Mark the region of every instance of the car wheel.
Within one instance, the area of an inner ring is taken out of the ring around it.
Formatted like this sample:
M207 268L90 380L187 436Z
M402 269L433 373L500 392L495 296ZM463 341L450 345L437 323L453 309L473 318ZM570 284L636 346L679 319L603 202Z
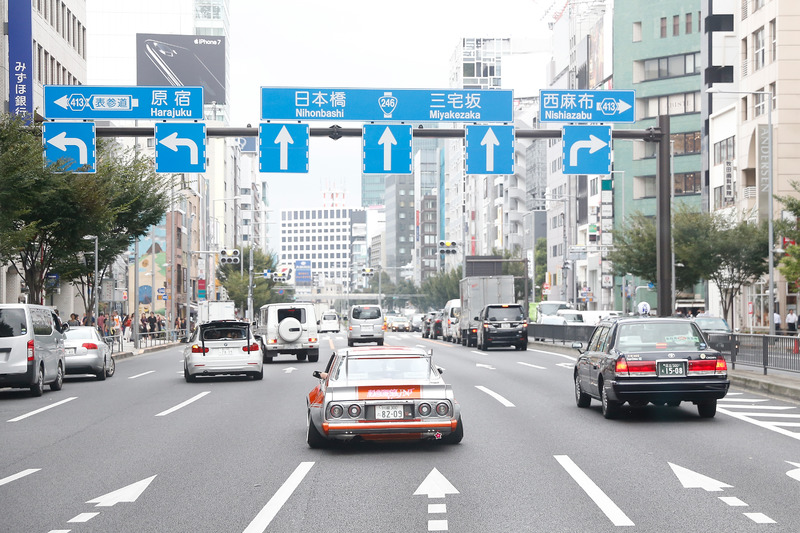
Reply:
M115 360L113 356L111 356L110 359L111 365L106 369L106 373L107 377L111 377L114 375L115 371Z
M96 379L100 381L102 381L106 379L106 365L107 363L105 359L104 359L102 368L99 372L95 374Z
M457 421L456 429L451 433L443 438L442 441L447 444L457 444L461 442L463 438L463 423L460 415Z
M702 418L712 418L716 415L717 401L717 399L698 403L697 405L699 416Z
M49 386L51 391L57 391L61 390L63 386L64 372L61 363L59 363L57 371L57 375L55 380Z
M308 361L313 363L318 362L319 358L319 353L317 352L317 353L308 355Z
M381 339L377 341L377 345L379 346L383 346L384 345L384 341L385 340Z
M354 346L354 342L352 340L348 340L347 345L348 343L348 347L352 347Z
M618 417L620 413L621 409L621 403L609 399L604 387L602 386L600 387L602 410L603 416L607 419L614 419Z
M307 354L305 353L298 353L296 357L298 361L305 361L307 357Z
M519 350L524 351L528 350L527 349L528 344L527 341L524 342L518 345Z
M466 347L468 345L468 341L467 337L463 337L462 335L461 340L461 345Z
M322 436L311 419L310 411L309 409L307 416L307 443L309 447L314 449L325 448L328 444L327 440Z
M191 383L196 381L196 377L190 374L186 365L184 365L184 375L185 381Z
M39 397L43 395L44 389L44 373L43 369L40 365L39 368L36 381L30 387L31 395L35 397Z
M585 408L590 406L591 402L591 396L583 392L580 383L580 379L578 374L576 373L574 377L575 389L575 397L576 403L579 408Z
M259 380L263 380L263 367L262 370L257 372L252 373L253 379L258 381Z

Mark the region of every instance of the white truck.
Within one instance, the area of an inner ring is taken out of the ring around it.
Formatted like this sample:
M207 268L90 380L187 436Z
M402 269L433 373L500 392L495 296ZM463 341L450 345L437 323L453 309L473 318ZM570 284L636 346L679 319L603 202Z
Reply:
M460 343L465 346L476 346L477 342L478 315L485 306L491 304L500 304L515 303L514 286L514 275L502 275L498 276L473 276L465 278L460 281L460 293L461 305L459 325Z
M198 305L198 323L205 323L217 320L235 320L235 303L232 301L201 301Z

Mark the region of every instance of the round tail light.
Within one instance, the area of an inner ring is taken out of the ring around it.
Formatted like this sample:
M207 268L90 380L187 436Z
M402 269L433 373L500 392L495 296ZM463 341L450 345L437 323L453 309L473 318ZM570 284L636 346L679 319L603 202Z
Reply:
M441 416L444 416L448 414L450 409L449 404L443 402L438 404L437 403L436 410L437 414Z
M337 418L341 417L343 414L344 410L342 406L337 404L335 404L330 407L330 413L332 417Z
M421 403L418 408L418 411L421 416L425 416L425 417L430 415L432 411L432 408L430 404L426 403Z
M356 418L360 416L362 410L360 406L356 404L353 404L348 407L348 413L351 418Z

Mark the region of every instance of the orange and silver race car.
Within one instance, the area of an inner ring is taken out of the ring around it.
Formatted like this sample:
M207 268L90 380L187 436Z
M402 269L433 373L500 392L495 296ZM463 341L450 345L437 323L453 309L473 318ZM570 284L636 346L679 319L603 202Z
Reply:
M333 354L324 372L316 371L312 374L321 381L307 397L307 444L313 448L325 447L332 440L411 440L430 439L452 444L458 444L464 436L459 403L454 398L452 387L444 382L441 368L432 364L432 354L418 348L380 346L345 349Z

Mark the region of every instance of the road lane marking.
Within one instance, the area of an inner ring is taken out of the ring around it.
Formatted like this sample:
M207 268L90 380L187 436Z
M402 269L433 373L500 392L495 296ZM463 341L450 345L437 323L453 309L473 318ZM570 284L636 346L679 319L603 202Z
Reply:
M4 485L27 476L31 474L41 470L42 469L27 469L15 474L2 479L0 479L0 486Z
M567 355L543 350L540 350L529 348L526 350L528 351L540 353L545 353L549 355L552 355L568 359L573 361L577 361L577 357Z
M302 462L294 471L247 527L243 533L263 533L278 512L299 485L315 463L313 462Z
M101 513L97 512L89 513L82 513L69 520L68 519L68 523L83 523L87 522Z
M52 530L47 533L70 533L71 530L67 529L60 529L58 530Z
M544 367L528 363L524 362L518 362L518 364L534 368L539 369L546 370L546 367Z
M480 390L494 398L502 404L507 407L515 407L515 405L511 402L502 396L495 392L485 387L481 386L476 386L476 388Z
M446 504L428 504L428 513L431 514L435 514L446 513Z
M769 400L765 399L759 399L737 398L726 398L728 397L717 400L720 402L728 403L731 402L754 402L752 403L765 402Z
M35 415L71 401L78 398L76 397L71 397L55 403L33 411L15 418L8 420L8 422L16 422Z
M800 441L800 434L787 430L771 422L763 421L753 418L754 416L780 418L800 418L800 415L796 414L791 415L780 413L746 413L731 411L724 409L718 407L717 411L727 415L755 425L781 434L795 439Z
M428 531L448 531L448 520L428 520Z
M561 465L612 522L615 526L633 526L635 525L627 516L567 455L556 455L555 458Z
M471 350L471 354L472 353L480 355L486 355L486 352L474 350Z
M755 522L759 524L771 524L776 522L763 513L742 513L746 516Z
M749 505L736 497L719 497L719 499L728 505L733 507L738 506L747 506Z
M725 409L733 408L737 408L759 410L779 411L796 409L792 406L774 406L752 405L726 404L725 405Z
M150 371L145 372L132 376L131 376L127 379L134 379L150 374L156 372L152 370Z
M185 401L180 404L162 412L155 415L156 416L165 416L170 414L198 400L206 395L210 393L210 391L205 391Z

